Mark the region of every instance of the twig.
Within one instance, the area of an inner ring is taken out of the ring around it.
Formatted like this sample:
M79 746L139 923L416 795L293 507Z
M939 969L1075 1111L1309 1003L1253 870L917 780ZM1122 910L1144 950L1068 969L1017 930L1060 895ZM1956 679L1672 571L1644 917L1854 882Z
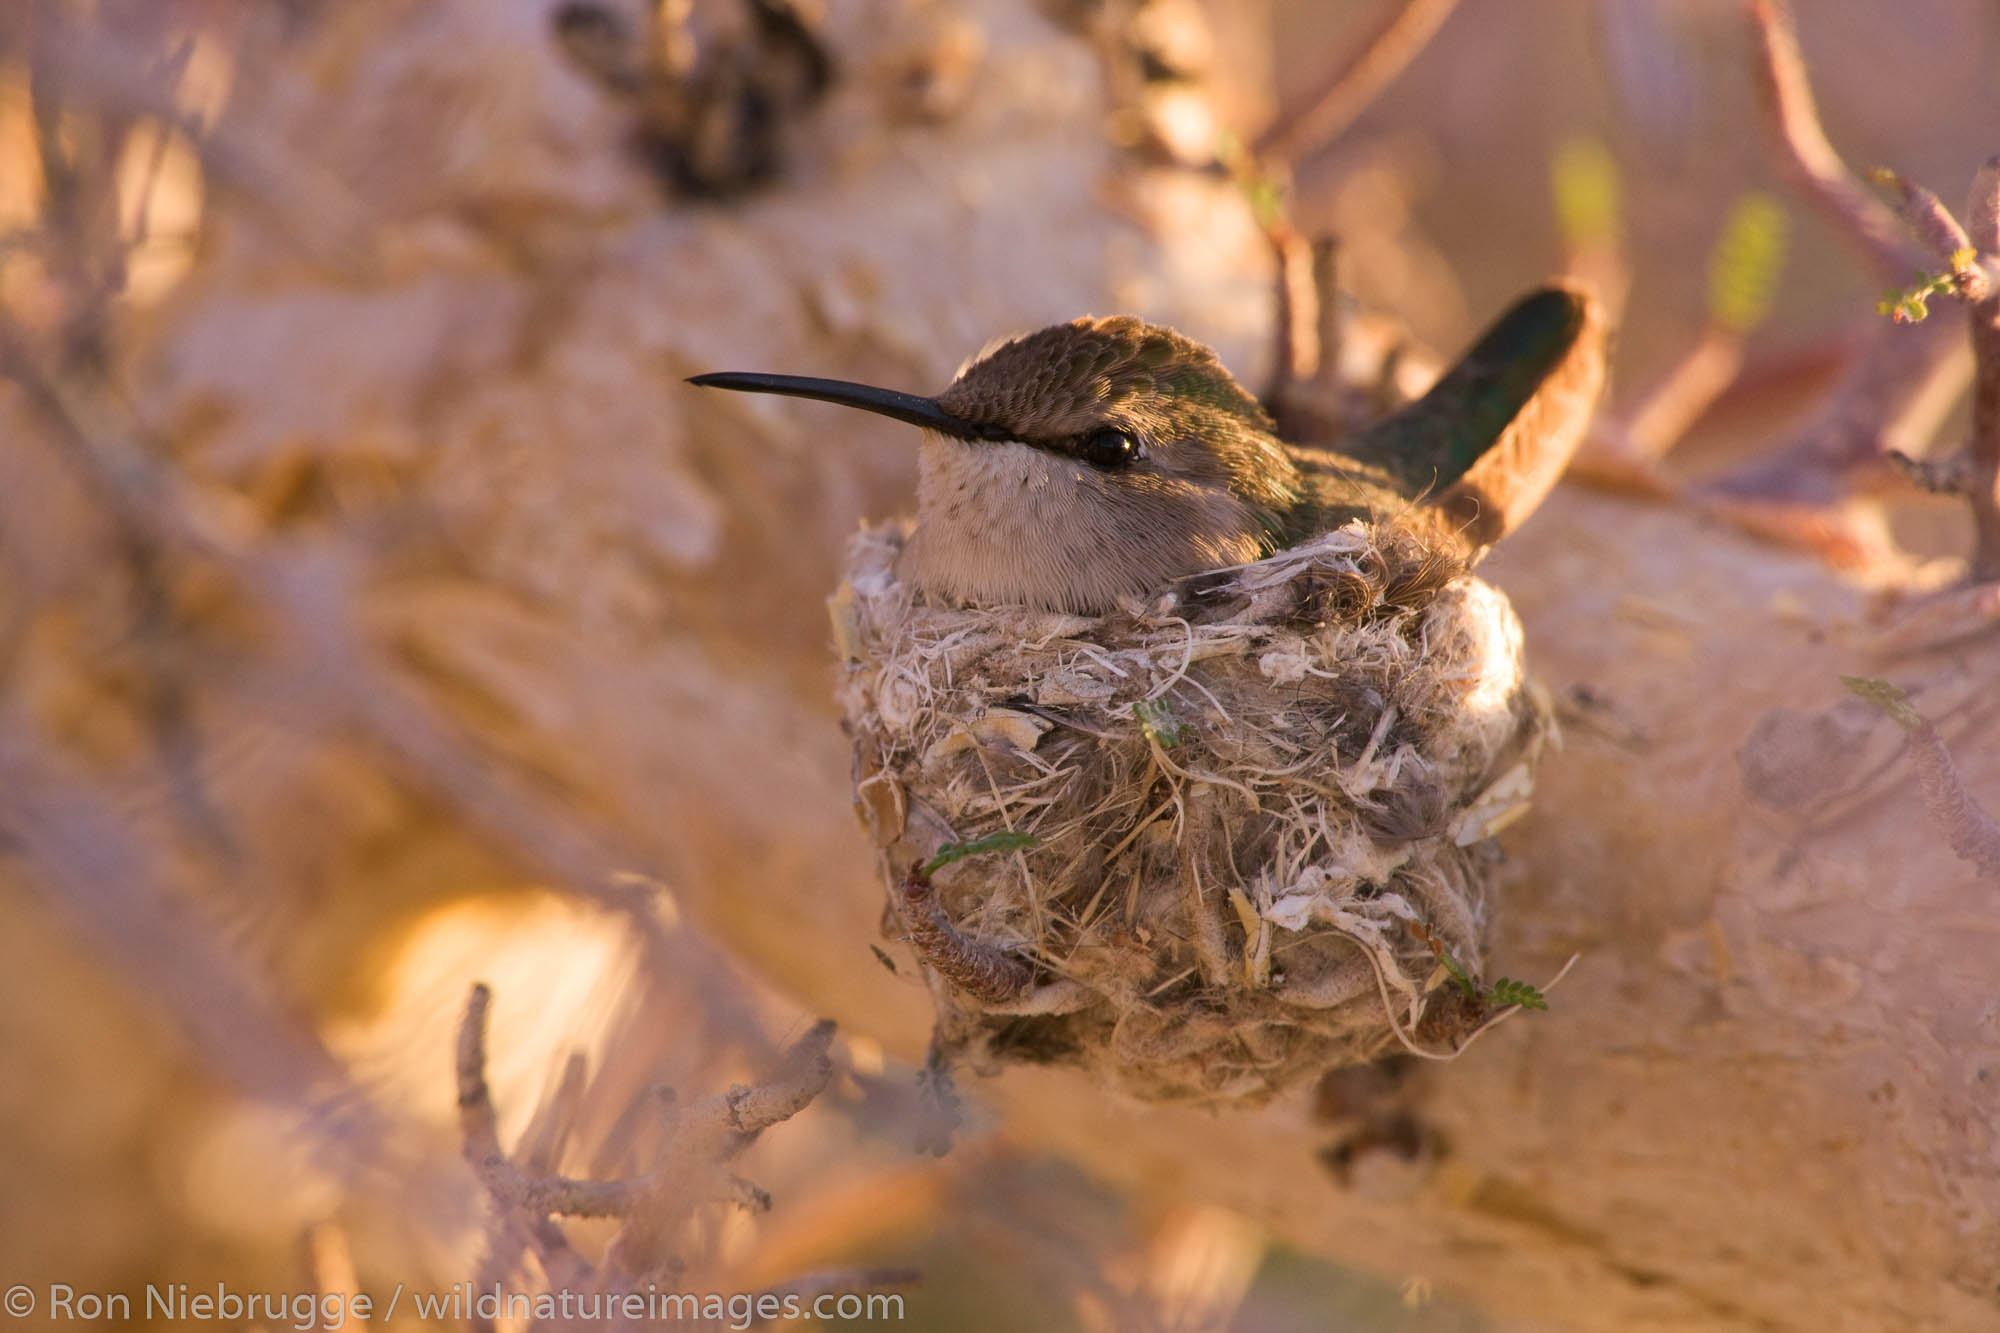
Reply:
M1969 453L1955 452L1939 457L1913 457L1899 450L1891 449L1886 455L1891 465L1911 484L1931 494L1958 496L1965 495L1973 481L1974 471Z
M668 1189L685 1194L691 1182L667 1171L610 1181L584 1180L528 1169L512 1161L498 1142L496 1114L485 1076L490 989L482 983L472 987L459 1033L456 1065L463 1153L495 1200L536 1213L586 1217L628 1216L646 1200ZM786 1053L776 1074L765 1084L740 1086L718 1098L708 1098L672 1115L674 1135L697 1139L716 1156L730 1155L763 1129L803 1110L824 1088L833 1071L828 1053L835 1030L832 1021L821 1021ZM738 1178L728 1176L714 1195L739 1203L768 1197Z
M1975 176L1966 211L1973 224L1968 232L1932 192L1887 170L1876 173L1878 179L1898 191L1902 214L1913 232L1947 265L1944 275L1927 278L1915 293L1892 294L1884 303L1898 318L1922 319L1926 312L1924 297L1935 291L1948 291L1966 302L1973 368L1972 430L1964 452L1939 459L1917 460L1892 450L1890 460L1925 489L1962 494L1974 517L1975 543L1969 572L1972 582L2000 581L2000 278L2000 158L1990 159Z
M1316 236L1310 244L1311 289L1314 294L1316 311L1313 326L1316 348L1316 362L1312 372L1313 380L1324 386L1336 386L1346 331L1345 313L1339 298L1340 252L1338 241L1332 236Z
M1992 291L1992 281L1978 261L1977 251L1962 227L1934 192L1892 170L1883 167L1870 174L1875 181L1898 192L1898 214L1911 234L1947 267L1952 286L1960 297L1974 303L1983 300Z
M831 1020L821 1020L786 1051L776 1072L761 1084L736 1087L724 1096L727 1126L738 1134L753 1135L800 1112L824 1089L834 1070L829 1053L836 1026Z
M1284 388L1316 378L1323 359L1318 335L1321 300L1316 288L1312 249L1301 234L1287 223L1280 222L1266 229L1278 265L1275 278L1277 312L1274 369L1278 387L1270 396L1274 403L1282 401Z
M1971 437L1966 450L1972 469L1965 491L1973 510L1976 532L1970 574L1973 581L2000 581L2000 294L1990 289L1999 285L1989 281L1989 291L1970 305L1969 325L1974 357ZM1975 175L1966 210L1968 240L1982 273L1990 278L1994 266L2000 263L2000 155L1988 159Z
M1743 365L1743 339L1736 331L1711 323L1685 357L1642 399L1631 414L1629 432L1638 458L1652 463L1661 460L1736 379Z
M1266 234L1277 260L1274 374L1265 399L1284 439L1325 441L1337 438L1346 426L1338 409L1340 362L1346 319L1339 292L1339 247L1336 238L1320 235L1309 242L1282 215L1266 223Z
M755 1184L721 1169L721 1164L768 1126L796 1114L821 1093L833 1074L829 1052L835 1025L820 1021L785 1053L771 1079L678 1108L669 1097L655 1100L654 1109L668 1118L666 1143L655 1170L639 1176L609 1180L584 1180L526 1168L510 1159L498 1140L496 1114L486 1076L490 989L482 983L471 987L458 1035L455 1062L463 1155L501 1211L500 1227L524 1226L539 1248L553 1280L567 1287L605 1282L624 1287L643 1275L678 1272L681 1265L667 1247L700 1205L720 1202L760 1212L770 1208L770 1196ZM601 1277L576 1255L552 1216L618 1217L623 1223L608 1252ZM489 1245L489 1265L506 1251L497 1239Z
M1881 329L1815 416L1774 451L1701 487L1700 496L1709 509L1751 530L1765 534L1819 534L1806 540L1829 554L1865 552L1869 544L1843 524L1832 507L1844 496L1843 474L1882 457L1892 444L1917 443L1934 428L1963 383L1964 367L1954 340L1930 326ZM1890 281L1901 279L1921 265L1925 252L1909 238L1895 213L1867 190L1836 154L1820 122L1788 7L1780 0L1753 0L1750 12L1778 146L1805 194L1837 223L1874 270Z
M1334 71L1297 106L1281 111L1253 143L1253 155L1261 161L1291 163L1300 160L1339 135L1413 60L1455 8L1458 0L1405 0L1380 23L1346 64Z
M1750 12L1759 52L1758 72L1770 104L1770 121L1785 159L1803 189L1885 278L1893 279L1913 268L1919 257L1895 217L1848 169L1826 136L1818 112L1788 4L1783 0L1753 0Z

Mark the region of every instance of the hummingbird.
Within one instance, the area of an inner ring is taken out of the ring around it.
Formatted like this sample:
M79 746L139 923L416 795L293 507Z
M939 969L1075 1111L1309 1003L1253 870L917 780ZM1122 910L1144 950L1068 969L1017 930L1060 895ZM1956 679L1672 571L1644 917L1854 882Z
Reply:
M1269 413L1207 347L1170 328L1127 315L1079 318L1002 342L969 361L945 390L931 397L841 380L749 372L704 373L687 381L701 387L801 397L870 411L921 428L917 522L898 561L897 575L924 595L956 604L1008 604L1094 615L1189 576L1253 561L1350 521L1424 513L1472 558L1518 524L1550 490L1583 434L1604 375L1604 325L1596 303L1579 288L1550 284L1516 301L1424 395L1351 436L1324 444L1283 442Z

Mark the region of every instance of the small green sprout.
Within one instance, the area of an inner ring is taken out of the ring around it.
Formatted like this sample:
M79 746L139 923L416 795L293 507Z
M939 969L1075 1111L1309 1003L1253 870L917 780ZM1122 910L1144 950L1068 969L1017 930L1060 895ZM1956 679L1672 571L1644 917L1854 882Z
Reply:
M1163 701L1139 700L1132 705L1133 715L1139 722L1145 735L1167 749L1173 748L1186 738L1189 728L1178 721L1170 705Z
M1952 273L1931 274L1920 272L1918 285L1906 290L1889 289L1878 303L1878 313L1888 315L1896 323L1921 323L1928 315L1928 301L1932 297L1951 293L1956 287Z
M1543 992L1532 984L1503 977L1489 987L1482 989L1430 928L1418 922L1408 922L1409 931L1429 948L1438 962L1456 982L1468 999L1485 1008L1515 1007L1546 1011L1549 1007Z
M1538 988L1529 983L1502 977L1494 983L1484 998L1491 1004L1501 1007L1517 1006L1521 1008L1546 1011L1549 1007L1545 997Z
M921 867L919 874L929 876L944 866L961 860L984 855L1024 850L1038 845L1040 840L1033 834L1016 831L1000 831L969 842L944 844L932 858Z
M1931 297L1956 294L1960 290L1963 273L1974 265L1977 255L1973 249L1963 248L1950 255L1951 269L1937 274L1919 271L1917 284L1908 290L1889 289L1878 303L1878 313L1889 315L1895 323L1918 323L1928 316L1928 302Z

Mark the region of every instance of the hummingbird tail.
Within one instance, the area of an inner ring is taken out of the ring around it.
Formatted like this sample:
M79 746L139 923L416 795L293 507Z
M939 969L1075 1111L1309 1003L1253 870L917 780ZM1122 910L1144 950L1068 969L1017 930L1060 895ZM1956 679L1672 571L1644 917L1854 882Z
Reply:
M1582 287L1555 283L1519 299L1424 396L1363 433L1348 452L1399 477L1409 495L1427 494L1431 502L1463 527L1465 537L1476 546L1486 546L1517 527L1548 493L1585 435L1604 378L1607 332L1601 305Z

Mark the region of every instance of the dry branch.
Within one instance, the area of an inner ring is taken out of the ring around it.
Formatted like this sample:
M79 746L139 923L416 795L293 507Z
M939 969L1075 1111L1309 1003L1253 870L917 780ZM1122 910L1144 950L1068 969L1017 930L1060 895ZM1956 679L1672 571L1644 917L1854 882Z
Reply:
M1381 22L1346 63L1329 74L1316 89L1295 106L1281 111L1255 141L1252 153L1258 160L1273 163L1295 163L1338 136L1412 62L1455 8L1458 0L1403 0Z
M1884 457L1892 445L1927 437L1958 388L1962 371L1953 340L1930 325L1880 330L1812 420L1771 452L1700 489L1705 507L1753 532L1811 546L1836 563L1870 559L1871 543L1834 508L1845 492L1844 474ZM1875 271L1891 282L1904 279L1922 264L1926 252L1912 241L1894 211L1870 194L1835 152L1821 125L1788 5L1779 0L1754 0L1750 11L1759 59L1757 68L1769 97L1770 120L1781 157L1808 198L1832 219Z
M1969 577L1977 583L2000 579L2000 283L1995 266L2000 264L2000 159L1991 159L1976 175L1966 211L1975 220L1971 235L1931 191L1888 170L1877 173L1878 178L1898 191L1902 216L1914 234L1945 264L1945 275L1930 280L1922 291L1947 290L1967 304L1973 367L1973 398L1970 440L1962 453L1935 460L1917 460L1892 450L1890 460L1928 490L1960 493L1971 507L1976 532ZM1920 295L1895 299L1899 320L1907 309L1921 317L1925 310Z
M1970 305L1969 322L1975 362L1971 436L1967 449L1972 470L1965 491L1973 509L1976 531L1971 577L1978 581L2000 581L2000 295L1993 292L1995 265L2000 265L2000 156L1987 159L1975 176L1966 210L1968 243L1977 253L1976 261L1989 289Z
M1787 0L1753 0L1750 10L1759 57L1757 68L1767 98L1777 149L1801 187L1885 279L1893 280L1913 268L1920 257L1895 217L1847 167L1824 133Z
M1971 302L1982 301L1992 288L1991 279L1978 262L1977 252L1964 229L1935 194L1923 186L1885 167L1873 173L1875 181L1897 191L1898 215L1915 239L1948 268L1953 287L1959 296Z
M567 1290L633 1289L647 1275L683 1274L688 1266L675 1251L690 1220L706 1205L722 1204L761 1213L770 1210L771 1196L760 1187L720 1168L763 1129L797 1114L823 1091L833 1072L829 1051L834 1024L820 1021L784 1053L770 1079L681 1107L669 1096L650 1097L651 1111L664 1117L666 1134L656 1168L641 1175L609 1180L571 1179L526 1156L537 1148L533 1129L524 1139L524 1164L511 1159L498 1140L496 1112L486 1078L490 988L478 983L470 991L458 1034L455 1064L463 1155L497 1207L482 1272L503 1271L518 1250L514 1237L530 1236L553 1283ZM558 1216L618 1218L621 1224L599 1272L578 1255L553 1219Z

